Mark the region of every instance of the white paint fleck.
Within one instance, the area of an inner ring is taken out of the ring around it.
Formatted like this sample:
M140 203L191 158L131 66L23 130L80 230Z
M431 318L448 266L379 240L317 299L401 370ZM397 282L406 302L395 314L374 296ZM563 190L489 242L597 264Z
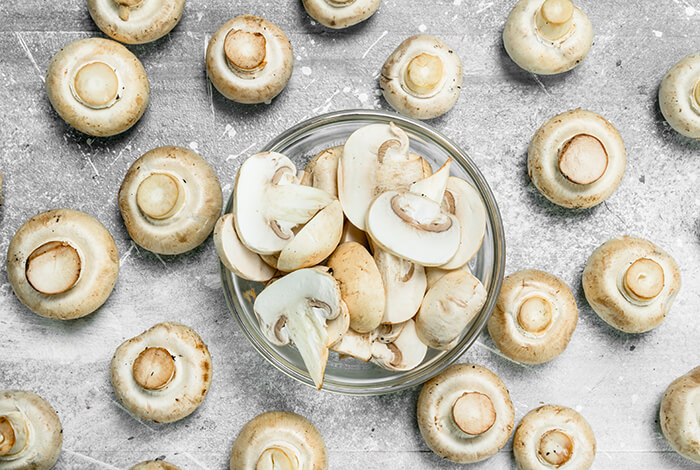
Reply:
M425 32L427 30L427 26L423 24L421 24L420 26L419 24L418 30L421 32Z
M237 133L237 132L234 127L230 124L226 124L225 129L222 135L222 137L227 137L230 139L234 138Z
M454 0L453 4L456 6L460 6L462 2L462 0Z
M685 9L685 12L687 16L693 16L696 12L697 10L692 6L688 5Z
M343 93L349 93L351 91L351 87L347 86L346 85L343 89Z
M639 397L639 395L637 394L633 394L631 397L631 399L632 403L636 403L638 401Z
M307 76L311 75L312 71L310 67L303 66L301 70L303 74Z
M368 54L371 49L383 38L388 34L388 31L385 30L379 37L376 41L373 42L363 54L361 58L364 59Z
M297 55L296 59L297 61L301 61L302 60L302 56L301 55Z
M193 141L194 142L190 142L189 145L190 149L195 152L198 152L198 143Z
M358 95L359 102L366 103L368 99L368 95L366 93L362 93Z
M652 30L653 34L658 38L662 37L663 35L664 34L660 31L654 30Z
M579 412L579 413L583 410L583 406L579 404L575 406L575 411Z

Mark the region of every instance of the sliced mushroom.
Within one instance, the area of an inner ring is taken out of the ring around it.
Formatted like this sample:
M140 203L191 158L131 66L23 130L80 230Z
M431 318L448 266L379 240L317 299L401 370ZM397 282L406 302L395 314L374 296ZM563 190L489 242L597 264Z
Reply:
M115 394L127 410L140 418L161 423L173 422L184 418L194 412L201 404L208 392L212 378L212 362L208 348L196 332L187 326L178 323L166 322L156 325L137 336L126 341L118 347L111 361L111 379Z
M495 308L488 321L489 333L501 352L514 361L530 364L540 364L551 360L560 355L566 348L577 325L578 311L574 296L566 284L558 278L548 273L535 270L523 270L510 275L504 279Z
M343 146L337 146L324 150L311 159L306 166L305 171L309 176L312 186L323 190L335 197L338 197L337 181L338 167L338 163L343 151Z
M202 244L213 230L221 211L223 198L219 181L212 167L199 155L186 148L174 146L162 146L149 151L134 162L125 176L120 188L118 197L122 218L131 237L138 245L154 253L172 255L187 252Z
M171 31L177 24L182 16L186 0L87 0L88 9L93 20L96 24L105 34L118 41L129 44L141 44L157 40Z
M49 100L56 111L69 125L86 134L101 137L111 136L125 131L133 126L143 114L149 101L149 85L145 70L138 58L122 45L114 41L100 38L89 38L72 42L59 51L50 62L46 75L45 84Z
M528 171L533 183L542 194L553 203L568 208L589 208L601 203L615 191L621 182L626 167L626 154L624 144L618 130L603 117L590 111L576 109L556 116L545 122L533 137L528 150Z
M449 350L455 345L464 330L477 315L486 301L487 293L480 281L468 272L460 270L455 270L442 277L426 294L416 319L416 329L418 336L424 344L434 349L443 350Z
M266 282L272 278L275 272L276 266L276 262L274 268L269 265L262 259L260 255L249 250L241 243L235 230L233 214L228 213L224 215L218 220L213 233L213 237L217 253L221 261L227 269L236 275L245 279L258 282Z
M226 22L215 32L210 41L206 53L206 64L208 77L217 90L227 98L236 102L247 104L260 103L271 100L283 90L292 75L294 57L289 39L279 27L266 19L250 15L241 15Z
M417 420L421 435L430 448L440 457L459 463L473 463L489 458L495 454L507 443L514 426L514 411L508 390L499 377L486 368L473 364L457 364L451 366L423 386L418 399L417 410Z
M372 357L372 340L369 333L360 334L351 329L349 329L341 338L341 339L333 344L330 349L333 351L338 353L341 359L345 357L351 357L364 362L369 362Z
M180 468L172 464L162 460L153 460L149 461L145 461L135 465L129 470L180 470Z
M480 194L473 186L461 178L449 176L441 207L446 212L455 216L460 221L460 242L456 253L449 262L440 267L451 270L463 267L478 253L486 232L486 210Z
M587 16L569 0L520 0L513 8L507 19L503 33L504 46L508 54L516 64L527 71L538 74L549 75L568 71L579 65L589 52L593 41L593 28Z
M410 319L401 324L388 326L386 329L388 334L384 335L378 335L371 345L372 357L372 362L386 369L393 371L402 371L414 369L421 364L427 352L427 346L419 339L417 335L414 321ZM385 329L384 325L379 329ZM394 333L398 330L398 334Z
M680 272L675 260L667 253L651 242L637 237L623 236L605 242L594 251L587 261L582 280L585 296L594 311L611 326L626 333L639 333L651 330L660 324L668 313L681 285Z
M402 42L386 61L381 69L380 86L384 97L391 107L400 113L418 119L431 119L446 113L455 105L461 91L462 79L462 64L456 52L437 38L429 35L420 35L410 37Z
M359 229L346 219L344 225L340 243L353 242L358 243L368 249L368 241L364 231Z
M593 431L588 423L578 412L566 407L555 405L544 405L531 411L523 417L515 432L513 443L513 453L517 464L520 470L548 470L554 468L568 468L580 470L586 470L592 466L596 451L596 442Z
M659 89L659 105L666 120L676 131L685 136L700 140L700 51L685 57L675 64L665 75Z
M290 470L328 470L328 459L325 442L316 427L304 417L293 413L281 411L273 411L259 415L251 420L242 428L233 445L230 457L230 470L275 470L279 469Z
M303 0L303 4L307 12L312 18L328 28L338 29L350 27L366 20L374 14L380 6L381 0Z
M697 367L672 382L666 390L661 401L659 420L663 434L668 442L675 451L684 457L696 463L700 463L700 422L698 418L700 407L700 367Z
M119 259L116 245L111 235L100 222L87 214L69 209L58 209L39 214L28 221L16 232L8 248L7 265L8 278L16 295L30 310L43 317L66 320L83 317L95 311L108 299L115 285L119 270Z
M396 256L382 249L374 249L374 259L380 274L386 292L384 312L381 322L391 324L402 323L412 318L418 311L423 300L427 285L425 269L421 266Z
M450 175L450 168L452 160L448 159L438 171L414 183L410 187L410 192L426 197L438 203L442 203L447 186L448 179Z
M450 269L445 269L438 267L427 267L425 269L427 285L428 290L432 288L439 280L447 274L456 270ZM465 265L457 269L467 272L471 274L471 271L467 265Z

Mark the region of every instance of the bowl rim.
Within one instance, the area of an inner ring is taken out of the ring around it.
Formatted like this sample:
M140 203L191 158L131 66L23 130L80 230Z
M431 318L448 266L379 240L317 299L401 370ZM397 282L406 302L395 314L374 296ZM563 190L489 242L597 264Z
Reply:
M477 327L471 335L465 335L455 347L438 355L427 369L411 375L411 371L403 371L408 376L399 382L372 386L366 384L354 385L340 384L324 380L321 390L346 395L379 395L404 390L421 384L436 376L458 360L473 344L481 334L496 303L503 279L505 266L505 237L501 215L494 195L485 178L472 159L455 143L445 135L425 123L387 111L360 109L348 109L326 113L306 119L289 128L265 144L258 152L277 151L300 137L326 125L357 120L395 123L407 131L428 137L454 159L458 160L460 167L469 174L481 195L488 215L488 221L493 235L494 261L489 285L494 287L489 289L487 299L476 320ZM242 307L237 296L231 293L236 291L232 281L233 277L223 264L219 262L221 281L227 305L245 336L257 352L282 373L304 384L316 388L307 371L289 367L277 359L268 344L261 344L249 330L243 321L239 312ZM234 193L232 189L225 208L225 213L231 212Z

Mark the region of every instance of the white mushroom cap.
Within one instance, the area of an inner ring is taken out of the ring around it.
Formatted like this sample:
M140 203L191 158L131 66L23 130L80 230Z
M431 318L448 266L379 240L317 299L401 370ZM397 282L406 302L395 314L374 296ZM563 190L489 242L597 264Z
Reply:
M523 270L510 275L504 279L495 308L488 321L488 331L498 347L506 356L515 361L530 364L539 364L552 360L565 350L577 325L578 311L574 296L566 284L558 278L548 273L535 270Z
M17 297L33 312L44 317L65 320L83 317L93 312L106 302L115 285L119 270L119 258L116 245L111 235L101 223L89 215L78 211L67 209L58 209L41 213L27 221L15 234L8 248L7 265L8 278Z
M520 0L513 8L507 19L503 33L504 46L508 54L517 65L532 73L547 75L569 71L581 63L590 50L593 40L593 28L587 16L569 0Z
M418 119L432 119L445 113L453 107L458 99L462 83L462 65L459 57L455 51L434 36L426 35L417 35L404 40L389 57L384 64L381 71L380 84L384 98L399 113Z
M366 20L374 14L380 6L381 0L303 0L303 4L308 14L314 19L323 25L330 28L337 29L346 28Z
M276 263L274 268L270 266L262 259L260 255L249 250L242 244L235 230L234 217L230 213L224 215L218 220L213 233L213 237L215 245L219 258L229 271L233 272L236 275L245 279L258 282L265 282L271 279L275 273Z
M92 18L96 24L105 34L118 41L130 44L140 44L154 41L164 36L176 26L182 15L186 0L87 0L88 9Z
M624 144L618 130L603 117L595 113L579 109L575 109L555 116L543 124L533 137L528 150L528 172L533 183L542 194L553 203L568 208L589 208L601 203L615 191L621 182L626 167L626 154Z
M666 390L661 401L659 420L664 436L674 450L684 457L700 464L700 367L697 367L672 382Z
M227 98L236 102L248 104L260 103L271 100L282 91L291 77L294 59L290 42L284 32L275 24L263 18L250 15L241 15L226 22L215 32L209 43L206 54L206 64L208 77L217 90Z
M623 236L605 242L592 253L587 262L583 274L582 282L586 298L593 309L602 319L615 328L628 333L640 333L653 329L661 323L669 311L681 285L681 279L679 269L675 261L670 255L648 240L629 236Z
M62 446L62 427L58 415L51 405L39 396L31 392L18 390L2 390L0 394L0 469L5 470L48 470L52 468L58 459Z
M444 269L457 269L465 265L476 255L480 248L486 232L486 210L482 199L478 191L470 184L461 178L450 176L447 181L446 189L442 201L442 210L454 215L460 221L460 242L456 253L449 262L440 267Z
M685 136L700 140L700 52L686 56L674 65L665 75L659 90L659 102L662 113L669 124L678 132Z
M386 294L384 312L381 322L391 324L402 323L412 318L418 311L422 302L427 286L426 276L424 267L398 257L380 248L374 248L374 259L382 280Z
M417 419L420 432L428 446L440 457L459 463L473 463L489 458L495 454L507 443L514 426L514 411L508 390L499 377L486 368L473 364L457 364L451 366L423 386L418 399L417 410Z
M417 337L414 320L410 319L403 323L392 325L381 325L377 331L373 332L372 336L374 336L371 347L372 355L372 362L386 369L394 371L402 371L414 369L421 364L424 359L427 352L427 346ZM382 337L381 332L383 329L390 333L398 331L398 334L392 334Z
M566 407L555 405L545 405L531 411L523 417L515 432L513 443L513 451L516 462L520 470L549 470L553 468L569 468L579 470L586 470L592 466L596 451L596 442L593 431L588 423L578 412Z
M150 251L161 254L179 254L189 251L203 243L212 231L221 212L223 197L219 181L212 167L196 153L188 149L175 146L164 146L151 150L135 161L125 176L119 191L119 204L123 220L132 239L139 245Z
M319 153L309 161L304 170L309 176L311 180L311 186L321 189L334 197L338 197L337 180L337 173L338 163L343 151L343 146L337 146L325 150Z
M111 136L125 131L134 125L144 113L149 100L149 85L145 70L137 57L122 45L114 41L100 38L89 38L72 42L59 51L52 59L47 71L45 84L48 97L54 109L67 123L83 133L100 137Z
M426 294L416 319L416 328L418 336L424 344L434 349L443 350L449 350L455 345L463 331L477 315L486 301L487 293L480 281L468 272L461 270L455 270L443 276Z
M122 343L117 349L111 361L111 379L115 394L128 411L143 419L163 423L173 422L184 418L192 413L199 407L209 390L213 374L211 357L208 348L196 332L187 326L178 323L166 322L156 325L137 336Z
M180 468L170 463L160 460L152 460L150 461L145 461L137 464L129 470L180 470Z
M328 470L328 458L325 443L322 436L314 425L302 416L289 412L274 411L261 414L251 420L242 428L233 445L230 458L230 470L246 470L250 469L263 470L283 469L296 470Z

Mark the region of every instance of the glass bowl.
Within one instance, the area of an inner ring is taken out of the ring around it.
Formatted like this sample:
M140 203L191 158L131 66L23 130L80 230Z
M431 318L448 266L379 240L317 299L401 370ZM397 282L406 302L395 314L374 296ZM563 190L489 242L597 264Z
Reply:
M458 343L452 350L445 352L430 349L423 363L414 370L398 372L386 370L371 363L365 363L352 359L339 359L336 353L330 352L322 390L355 395L380 394L397 391L423 383L436 375L459 358L474 342L484 327L497 299L503 277L505 254L505 244L501 217L494 197L485 179L470 158L452 141L424 123L388 112L368 110L347 110L320 115L305 121L287 130L259 150L285 153L301 170L311 158L324 149L343 144L349 135L359 128L368 124L394 122L410 136L410 151L424 157L436 171L449 157L453 159L451 174L468 180L479 192L485 205L487 217L485 238L478 253L469 263L472 273L481 280L488 292L486 303L479 314L463 333ZM314 385L295 346L280 347L270 344L261 331L253 307L251 289L257 294L264 288L262 284L238 278L220 264L222 283L228 306L246 336L259 353L274 366L289 376L307 385ZM232 192L225 211L231 212L234 196Z

